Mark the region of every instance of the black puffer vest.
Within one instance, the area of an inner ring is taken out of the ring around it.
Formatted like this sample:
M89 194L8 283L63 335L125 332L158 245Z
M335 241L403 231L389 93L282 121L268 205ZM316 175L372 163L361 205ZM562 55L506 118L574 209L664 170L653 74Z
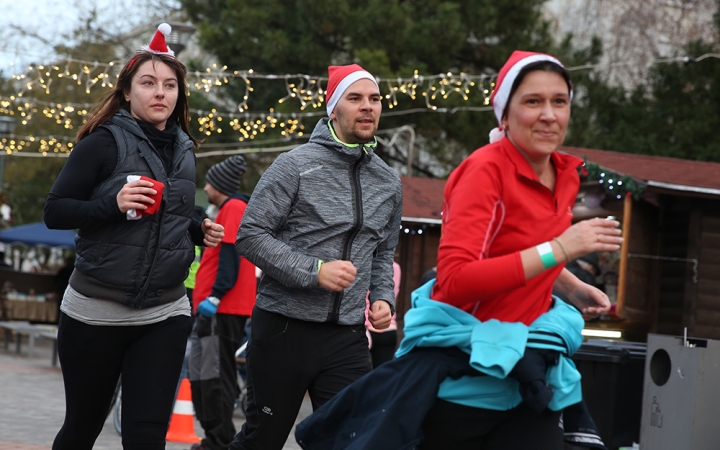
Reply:
M126 183L128 175L143 175L165 183L162 205L156 214L132 221L124 219L105 226L80 228L76 238L77 268L71 281L73 288L90 297L114 300L133 308L145 308L177 300L185 294L184 281L194 257L194 247L188 231L193 215L195 192L195 160L192 141L179 128L175 140L171 174L167 174L160 158L137 123L128 112L121 110L103 126L112 132L118 146L118 161L112 176L94 188L91 200L117 194Z

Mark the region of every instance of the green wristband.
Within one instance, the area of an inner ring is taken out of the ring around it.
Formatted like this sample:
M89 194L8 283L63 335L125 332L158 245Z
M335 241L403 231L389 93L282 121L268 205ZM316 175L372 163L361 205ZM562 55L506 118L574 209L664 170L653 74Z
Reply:
M554 255L551 244L548 241L537 246L536 247L542 262L545 269L551 268L557 265L557 262Z
M318 272L318 274L320 270L322 265L323 265L324 261L322 260L318 260L318 267L317 265Z

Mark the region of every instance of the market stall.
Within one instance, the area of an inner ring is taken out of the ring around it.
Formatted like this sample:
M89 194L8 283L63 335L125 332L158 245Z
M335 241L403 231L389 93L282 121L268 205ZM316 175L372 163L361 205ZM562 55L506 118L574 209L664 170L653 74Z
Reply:
M11 267L0 267L0 320L25 321L48 323L56 323L58 318L58 307L59 289L55 273L38 271L34 273L15 270ZM0 241L8 247L23 246L23 253L30 249L40 247L58 249L73 249L75 232L66 230L52 230L47 228L44 223L39 222L6 229L0 231Z

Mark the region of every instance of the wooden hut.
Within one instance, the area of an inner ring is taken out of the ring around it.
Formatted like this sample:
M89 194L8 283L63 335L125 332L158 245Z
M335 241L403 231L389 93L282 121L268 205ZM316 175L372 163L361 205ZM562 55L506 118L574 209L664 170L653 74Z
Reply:
M607 171L605 183L608 175L630 177L643 188L641 195L616 197L607 194L596 208L597 215L611 214L621 220L626 243L621 250L617 291L617 321L589 325L601 328L615 328L624 331L627 339L643 341L648 332L676 335L682 335L686 327L689 336L720 339L720 164L716 163L590 149L566 147L562 150L596 164ZM578 200L578 205L588 193L598 189L599 180L584 182ZM592 208L579 208L585 216L592 216Z

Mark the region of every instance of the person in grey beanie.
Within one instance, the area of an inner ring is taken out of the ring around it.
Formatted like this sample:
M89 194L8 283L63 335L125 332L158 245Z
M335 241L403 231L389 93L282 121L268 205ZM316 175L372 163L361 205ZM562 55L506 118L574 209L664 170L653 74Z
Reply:
M196 316L191 339L189 370L193 405L198 419L205 432L205 438L199 443L192 446L192 450L227 450L236 432L232 419L235 400L239 394L235 353L242 343L245 324L255 304L256 288L255 266L247 260L239 257L234 248L235 240L249 197L238 192L242 175L247 170L244 158L238 154L214 165L208 170L204 189L210 203L219 208L216 222L222 224L227 232L217 249L205 249L201 259L192 300Z
M229 158L219 163L212 166L208 171L206 175L206 182L213 188L228 196L235 194L239 189L241 176L247 171L247 167L244 157L237 155Z

